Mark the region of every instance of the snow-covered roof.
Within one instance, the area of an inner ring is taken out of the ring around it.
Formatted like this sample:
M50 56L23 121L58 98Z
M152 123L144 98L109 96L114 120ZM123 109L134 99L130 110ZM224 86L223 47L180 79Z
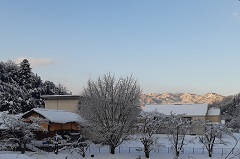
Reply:
M33 109L28 112L26 112L23 116L32 111L36 112L41 115L43 116L50 121L56 123L63 123L61 124L72 122L79 122L81 121L81 117L78 114L70 112L71 111L62 110L46 109L39 108L35 108Z
M155 111L155 110L166 115L170 115L170 111L171 112L175 114L186 114L186 116L205 116L207 113L208 108L208 104L168 104L166 105L144 105L146 106L142 108L143 111L148 112Z
M208 111L207 115L209 116L220 115L220 109L218 108L210 108Z

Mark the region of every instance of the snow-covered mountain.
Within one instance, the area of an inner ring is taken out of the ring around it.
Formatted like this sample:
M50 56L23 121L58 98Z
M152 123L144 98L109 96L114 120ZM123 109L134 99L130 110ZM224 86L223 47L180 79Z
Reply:
M154 93L151 93L147 94L143 94L142 96L142 100L143 104L161 104L180 103L208 103L210 104L214 102L215 101L221 101L224 97L224 96L214 93L209 93L202 95L195 94L189 93L164 93L160 94Z

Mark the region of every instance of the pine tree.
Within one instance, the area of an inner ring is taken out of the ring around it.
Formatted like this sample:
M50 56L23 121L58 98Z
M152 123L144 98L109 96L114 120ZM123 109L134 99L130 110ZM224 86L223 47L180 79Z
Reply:
M31 86L33 74L31 70L30 64L28 60L26 59L25 59L20 63L19 76L20 81L19 82L20 86L25 86L26 88L30 88L33 86Z
M43 94L50 95L54 95L55 94L56 86L53 82L49 81L45 81L43 84L43 90L44 88Z
M15 82L19 83L19 68L17 64L10 60L6 62L5 65L6 77L6 81L4 82L9 83L17 83Z
M27 111L35 107L44 107L44 101L40 97L41 95L46 94L50 95L59 94L67 94L67 89L60 84L57 86L51 81L42 82L41 77L33 73L28 60L25 59L18 65L14 62L10 60L6 62L0 62L0 111L8 110L13 113L18 113Z

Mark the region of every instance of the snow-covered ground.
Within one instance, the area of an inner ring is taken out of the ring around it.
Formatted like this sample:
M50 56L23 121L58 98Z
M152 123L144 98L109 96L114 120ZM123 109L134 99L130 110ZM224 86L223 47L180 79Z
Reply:
M143 151L136 151L140 148L143 147L141 142L136 138L138 137L133 137L133 139L126 141L116 148L116 154L113 155L108 153L108 147L106 146L95 145L91 145L86 154L85 159L93 159L91 158L98 159L136 159L141 156L141 159L145 159ZM0 159L76 159L83 158L79 154L75 153L71 153L71 149L66 149L59 152L57 155L52 152L42 152L44 151L36 152L26 152L26 154L22 155L18 152L0 152ZM184 152L180 155L179 159L203 159L208 158L207 150L203 148L202 144L195 140L194 141L185 145ZM173 158L173 154L171 149L170 144L166 136L167 135L157 135L159 143L165 146L162 146L158 149L151 151L150 155L150 159L169 159ZM228 145L216 145L214 151L213 159L221 159L225 157L234 145L237 142L232 138L224 135L224 139L230 142ZM197 136L187 136L187 141L190 141ZM239 142L235 150L233 155L237 153L240 146ZM239 139L240 134L235 134ZM95 157L91 157L92 154Z

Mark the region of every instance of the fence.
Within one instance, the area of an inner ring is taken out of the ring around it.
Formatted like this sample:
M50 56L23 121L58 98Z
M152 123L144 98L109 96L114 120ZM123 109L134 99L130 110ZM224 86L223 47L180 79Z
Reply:
M115 148L115 153L143 153L144 151L143 147L133 147L123 146L119 146ZM208 154L208 152L206 148L198 148L187 147L183 148L181 153L184 154ZM101 153L108 153L110 152L108 146L89 146L87 150L88 153L94 153L92 154ZM226 155L230 152L233 154L238 154L240 153L240 149L239 148L235 148L233 151L232 148L214 148L213 151L214 154L219 154ZM33 147L41 147L41 149L47 152L52 151L51 149L53 146L53 144L41 144L34 142L30 145ZM155 148L150 152L153 153L173 153L173 148L169 147L162 147L160 148ZM64 144L63 146L69 146ZM70 152L70 149L69 150Z
M143 147L129 147L119 146L115 149L115 153L136 153L136 152L140 153L144 152L144 151ZM206 148L194 148L187 147L183 148L181 153L184 154L208 154L208 152ZM213 151L214 154L219 154L226 155L230 152L233 154L238 154L240 153L240 149L235 148L233 151L232 148L214 148ZM89 146L87 152L90 153L109 153L109 147L105 146L101 147L95 146ZM151 153L173 153L173 149L169 147L165 147L163 148L156 148L151 151Z

